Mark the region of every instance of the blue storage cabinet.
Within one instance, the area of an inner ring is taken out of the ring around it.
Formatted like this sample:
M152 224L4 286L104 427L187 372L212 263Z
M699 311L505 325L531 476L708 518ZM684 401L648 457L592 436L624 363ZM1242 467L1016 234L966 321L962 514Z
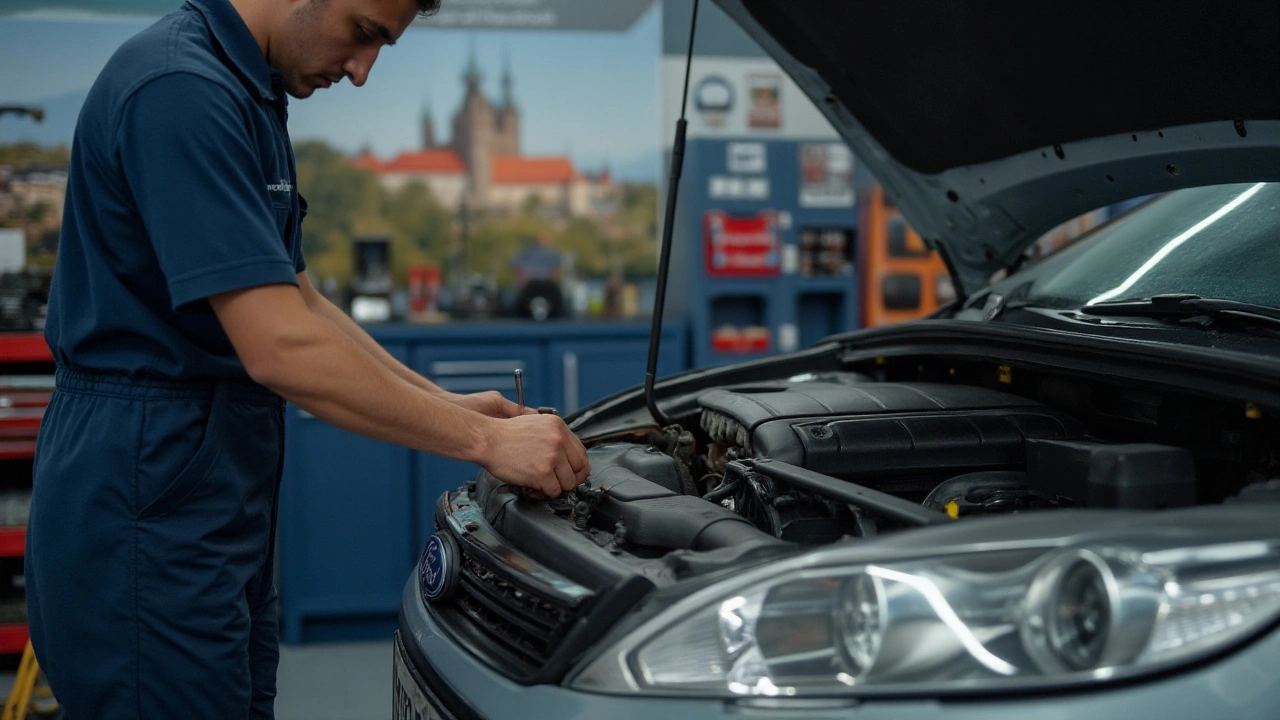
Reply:
M282 636L289 643L386 637L394 630L402 587L433 527L434 506L439 495L473 478L479 467L371 440L338 429L289 405L286 414L286 463L280 510L279 561ZM514 369L523 370L526 402L530 406L551 405L566 414L612 393L643 383L649 325L645 323L496 322L434 326L387 326L370 328L371 334L399 360L447 390L461 394L495 389L515 401ZM669 322L664 327L659 376L688 369L687 325Z
M280 550L281 621L283 637L290 642L360 638L387 630L386 618L398 612L397 596L416 559L413 552L414 528L404 500L412 491L410 478L411 450L351 434L289 405L286 415L286 469L280 497ZM408 359L407 345L394 343L384 346L402 363Z
M591 402L634 386L643 385L648 354L648 339L624 338L604 339L582 337L562 340L553 340L548 347L550 363L559 365L549 373L551 402L564 414L574 412ZM682 326L666 331L660 345L657 375L661 377L686 369L686 344Z

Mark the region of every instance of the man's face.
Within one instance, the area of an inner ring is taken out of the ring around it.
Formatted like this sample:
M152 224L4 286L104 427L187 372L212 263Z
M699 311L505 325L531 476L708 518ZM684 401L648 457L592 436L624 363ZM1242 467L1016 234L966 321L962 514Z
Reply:
M271 35L267 55L268 62L283 74L285 90L295 98L307 98L318 88L326 88L348 76L356 87L364 84L381 48L396 41L416 16L418 5L416 0L293 0L287 12Z

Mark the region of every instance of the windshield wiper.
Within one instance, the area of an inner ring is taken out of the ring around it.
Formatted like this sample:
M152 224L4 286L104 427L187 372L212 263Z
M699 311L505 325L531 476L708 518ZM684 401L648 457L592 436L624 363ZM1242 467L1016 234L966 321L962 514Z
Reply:
M1185 318L1204 317L1214 320L1235 320L1269 327L1280 328L1280 308L1225 299L1204 298L1193 294L1166 294L1145 298L1118 300L1086 305L1080 309L1080 313L1103 316L1130 316L1180 320Z

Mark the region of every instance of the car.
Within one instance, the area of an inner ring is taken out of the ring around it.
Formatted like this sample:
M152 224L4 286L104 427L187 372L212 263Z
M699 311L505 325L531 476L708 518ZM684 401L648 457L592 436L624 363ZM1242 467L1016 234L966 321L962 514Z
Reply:
M814 101L950 271L958 298L927 319L838 335L799 352L722 368L694 370L593 403L565 419L589 449L591 475L579 489L551 501L529 499L485 473L438 499L434 533L404 591L394 652L396 717L487 718L771 718L1275 717L1280 698L1280 299L1280 5L1248 1L1227 5L1139 2L1054 6L1032 3L717 0ZM1047 257L1028 252L1036 237L1079 214L1141 195L1154 197Z

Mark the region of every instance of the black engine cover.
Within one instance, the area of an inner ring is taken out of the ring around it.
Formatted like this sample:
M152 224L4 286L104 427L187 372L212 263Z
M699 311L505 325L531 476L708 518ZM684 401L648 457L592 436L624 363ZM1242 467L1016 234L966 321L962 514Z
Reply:
M973 469L1024 466L1027 439L1069 439L1083 436L1084 430L1074 419L1029 399L981 387L919 383L870 383L858 385L811 382L778 386L710 391L699 400L710 419L704 418L704 426L712 426L714 435L746 439L748 452L835 476L870 479L933 472L940 468Z

